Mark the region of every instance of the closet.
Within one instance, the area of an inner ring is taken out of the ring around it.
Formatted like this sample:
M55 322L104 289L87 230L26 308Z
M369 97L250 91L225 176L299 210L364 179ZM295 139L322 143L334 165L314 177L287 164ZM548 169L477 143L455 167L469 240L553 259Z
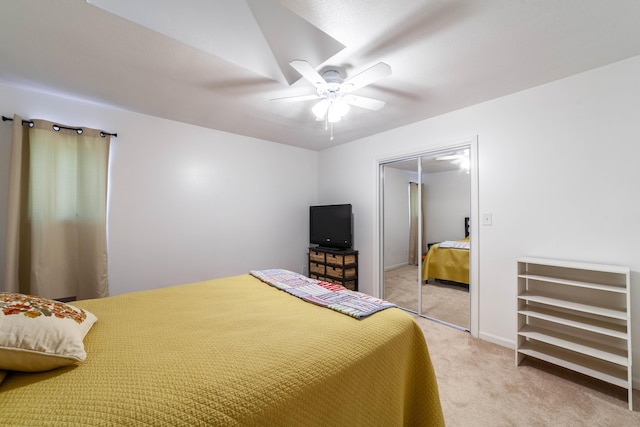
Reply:
M460 164L469 161L470 147L465 145L455 147L379 163L380 189L380 220L381 281L382 297L411 312L466 330L471 327L470 314L471 308L469 266L471 248L466 249L467 279L459 279L462 283L423 277L423 265L430 247L440 242L463 240L465 236L465 226L471 215L471 176L468 164Z

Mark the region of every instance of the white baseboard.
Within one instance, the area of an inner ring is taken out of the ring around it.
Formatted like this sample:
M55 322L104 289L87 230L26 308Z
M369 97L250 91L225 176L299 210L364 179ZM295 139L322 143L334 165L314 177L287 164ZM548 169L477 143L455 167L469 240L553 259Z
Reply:
M480 331L478 338L487 341L491 342L504 347L510 348L514 350L515 350L516 344L515 346L515 341L507 340L503 338L494 335L481 332Z
M398 264L397 265L387 266L384 267L384 271L387 271L402 267L408 265L408 262L404 263Z

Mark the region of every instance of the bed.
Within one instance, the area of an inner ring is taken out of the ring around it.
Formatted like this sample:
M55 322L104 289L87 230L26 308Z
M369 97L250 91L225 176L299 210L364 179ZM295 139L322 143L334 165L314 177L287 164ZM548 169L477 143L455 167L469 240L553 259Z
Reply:
M251 275L238 276L72 303L98 318L84 338L85 361L43 372L8 372L3 381L0 373L0 412L3 425L216 425L233 426L276 425L280 426L383 425L444 426L436 381L423 333L411 316L397 308L388 308L360 319L297 298Z
M422 264L422 277L425 282L429 279L436 279L441 281L454 282L469 285L469 257L470 253L469 224L469 218L465 217L465 239L446 241L431 245Z

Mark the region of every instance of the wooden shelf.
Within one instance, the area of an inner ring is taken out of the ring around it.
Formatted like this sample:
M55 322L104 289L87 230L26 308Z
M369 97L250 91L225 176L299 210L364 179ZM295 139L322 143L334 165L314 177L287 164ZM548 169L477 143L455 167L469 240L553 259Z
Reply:
M534 357L604 381L625 388L627 387L627 373L625 369L619 365L606 364L600 360L596 360L585 355L549 345L544 343L532 341L528 341L520 347L519 352L528 356Z
M518 314L527 316L589 331L625 340L628 339L626 325L623 325L595 319L573 314L535 306L528 306L524 309L518 310Z
M561 333L548 329L528 325L518 331L518 335L522 336L559 347L574 351L591 357L607 361L618 365L627 366L629 362L626 350L622 350L609 346L593 342L582 338Z
M628 312L624 310L580 303L546 296L529 292L524 292L517 297L523 300L535 302L552 306L564 308L586 313L590 313L622 320L626 320L628 316Z
M523 257L518 259L519 264L520 263L542 265L552 267L559 267L563 269L571 269L588 271L609 273L620 274L624 275L629 273L629 268L625 266L621 266L602 264L581 262L579 261L561 260L535 257Z
M559 284L584 288L591 289L601 290L613 292L626 293L626 288L614 285L602 284L594 283L558 278L547 276L536 275L530 274L522 274L517 276L526 279Z
M517 306L518 330L516 340L516 366L526 357L534 357L628 389L628 408L633 411L632 384L632 354L630 308L630 272L628 267L536 258L520 258L517 262Z

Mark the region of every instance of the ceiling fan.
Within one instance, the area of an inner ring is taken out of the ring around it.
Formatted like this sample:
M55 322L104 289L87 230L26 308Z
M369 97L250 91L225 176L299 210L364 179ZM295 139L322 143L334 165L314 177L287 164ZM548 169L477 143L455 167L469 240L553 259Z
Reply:
M463 151L455 153L443 155L441 156L435 157L435 161L446 161L459 166L460 168L468 172L470 168L469 149L464 149Z
M391 68L388 64L380 62L344 81L337 70L330 69L320 74L305 60L295 60L290 62L291 66L316 88L316 94L270 99L274 102L292 102L321 99L312 110L318 121L324 120L330 123L338 122L348 111L351 105L375 111L379 110L385 105L385 101L354 95L352 92L387 76L391 74Z

